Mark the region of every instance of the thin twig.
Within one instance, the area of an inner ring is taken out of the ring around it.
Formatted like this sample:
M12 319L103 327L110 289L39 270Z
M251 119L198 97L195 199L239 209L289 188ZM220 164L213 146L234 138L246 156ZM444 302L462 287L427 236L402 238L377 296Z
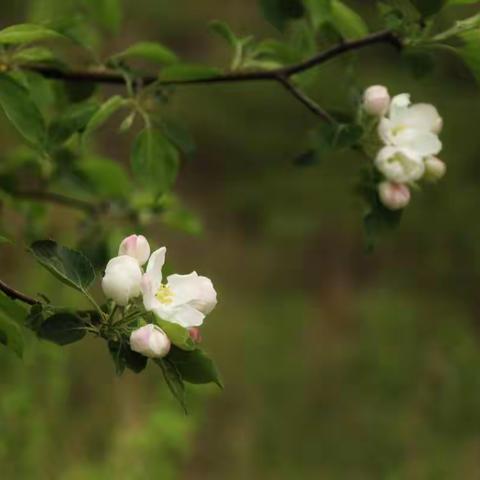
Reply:
M40 201L57 204L68 207L84 211L88 213L95 214L100 213L101 207L92 203L82 200L51 192L33 190L35 191L21 191L11 192L12 196L22 199Z
M278 75L277 79L292 95L310 110L314 114L321 117L325 120L331 123L335 123L335 119L326 111L322 108L302 91L294 85L294 83L287 77L282 76Z
M270 70L260 70L240 72L234 72L203 78L163 80L157 76L151 75L139 76L133 79L134 82L146 86L156 83L160 85L194 85L251 81L281 81L290 92L313 112L325 118L324 112L319 112L298 88L292 91L290 81L288 85L283 79L288 79L292 76L312 68L346 52L357 50L367 46L382 43L390 44L401 49L401 42L390 30L383 30L353 41L345 41L318 54L302 62L292 65ZM25 67L42 75L47 78L62 80L72 82L85 82L122 85L126 83L125 74L106 69L102 70L64 70L49 66L41 65L34 65Z
M39 303L41 303L36 300L16 290L9 286L1 280L0 281L0 290L4 292L6 295L15 300L18 300L22 302L30 305L34 305Z

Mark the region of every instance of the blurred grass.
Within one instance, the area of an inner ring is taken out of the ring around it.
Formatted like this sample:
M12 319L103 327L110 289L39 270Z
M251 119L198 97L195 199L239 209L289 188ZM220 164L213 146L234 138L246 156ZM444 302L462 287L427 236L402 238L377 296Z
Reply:
M478 179L480 100L478 89L459 63L444 57L430 77L418 79L390 49L378 46L358 54L356 84L386 83L393 92L410 91L414 100L435 103L445 119L443 156L450 169L444 182L415 196L398 232L369 257L363 252L359 206L350 191L362 159L353 153L337 154L310 168L295 168L291 161L299 152L306 129L318 121L277 87L252 84L178 89L168 113L181 115L191 127L198 143L198 157L184 166L177 189L189 207L200 214L205 224L205 236L191 237L159 227L148 232L153 244L167 244L172 263L180 273L194 268L213 279L221 301L205 327L205 345L220 364L226 385L225 392L194 388L190 400L192 415L186 418L168 398L158 371L151 366L145 375L115 378L105 347L93 339L62 349L30 338L24 362L0 349L0 472L7 479L207 479L447 479L476 478L480 448L479 306L480 228L475 220L480 202ZM259 17L254 1L185 1L175 2L140 0L128 6L124 31L108 45L112 50L138 39L160 39L177 48L189 59L210 59L218 65L227 57L221 44L206 33L206 22L222 17L243 33L275 34ZM27 258L20 245L2 250L2 276L27 292L45 291L59 303L81 302L77 296L62 289ZM328 107L347 107L349 68L345 60L336 60L320 70L311 93ZM76 219L69 210L49 207L46 224L31 232L74 244ZM107 134L100 149L124 162L127 158L127 142L113 145ZM5 18L20 20L25 2L14 2ZM17 216L7 211L7 219L22 228ZM371 11L373 2L351 2ZM4 128L2 137L10 144L11 129Z

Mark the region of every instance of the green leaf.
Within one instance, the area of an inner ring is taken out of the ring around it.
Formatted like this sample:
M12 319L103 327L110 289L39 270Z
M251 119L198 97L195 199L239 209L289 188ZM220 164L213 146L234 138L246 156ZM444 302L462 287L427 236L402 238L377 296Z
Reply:
M163 68L159 77L163 82L178 81L184 81L206 79L218 76L222 74L220 69L203 65L185 64L175 64L170 66Z
M164 120L162 124L163 132L172 143L183 153L188 157L190 157L194 155L196 148L195 142L188 129L181 123L177 121L169 120Z
M128 368L136 373L139 373L144 370L148 362L148 358L136 352L132 351L130 347L127 343L124 342L108 341L108 347L115 365L117 375L120 375L124 372L125 368Z
M178 152L175 148L162 133L157 130L148 128L140 132L133 145L131 163L133 172L138 180L145 183L154 191L158 193L163 193L171 188L175 180L179 164Z
M185 387L183 382L182 377L174 364L167 359L169 358L165 358L161 359L156 359L155 362L159 365L161 369L168 387L173 395L177 400L186 414L188 413L187 410L185 396Z
M12 59L17 63L21 64L40 63L59 63L54 53L49 49L45 47L31 47L24 49L20 50L12 55Z
M113 56L114 59L123 58L141 58L155 63L164 64L169 64L176 63L178 59L174 52L160 43L154 42L139 42L132 45L125 50Z
M105 123L115 112L128 103L128 100L118 95L116 95L111 97L101 105L99 109L92 115L85 128L85 131L83 136L85 140L91 135L93 131L97 129Z
M80 252L58 245L55 241L49 240L36 241L31 245L30 250L41 265L42 265L65 284L81 292L85 292L95 278L95 273L93 267L88 259Z
M220 378L219 373L214 363L201 349L197 348L192 351L187 351L173 347L167 357L167 358L176 368L180 374L183 380L193 384L199 384L216 383L220 388L224 388Z
M27 316L27 311L21 304L7 296L3 293L0 293L0 315L1 315L18 324L19 325L23 325Z
M61 115L54 119L50 125L48 131L48 140L50 146L57 146L62 144L70 138L73 134L83 132L88 124L99 108L98 104L91 102L84 102L70 105L63 111Z
M0 342L8 348L15 352L20 357L22 357L23 351L23 338L21 326L23 326L28 313L26 309L21 304L2 293L0 293Z
M269 22L279 30L283 31L289 21L303 17L305 10L302 0L259 0L260 7L265 18Z
M109 159L96 157L84 160L78 165L79 169L85 174L94 191L102 197L109 198L120 198L125 197L130 194L132 187L130 181L123 168L117 163Z
M16 323L10 320L6 317L0 314L0 343L11 349L13 351L21 358L23 354L23 337L21 329Z
M6 74L0 74L0 104L7 117L28 142L39 147L44 145L46 137L46 129L44 120L40 112L32 100L28 91L16 81Z
M155 318L155 322L165 333L173 344L183 350L194 350L196 347L187 329L177 324L170 322L157 318Z
M223 38L231 47L235 48L238 43L238 38L231 29L228 24L222 21L214 20L209 23L209 30Z
M429 17L439 12L447 2L449 0L411 0L412 2L424 18Z
M117 34L119 33L123 17L122 0L97 0L89 2L84 2L92 11L92 16L104 29L113 34Z
M340 0L331 0L331 16L330 21L343 38L352 39L360 38L368 34L368 28L360 15L359 15L352 9Z
M66 312L61 313L57 313L44 320L37 331L38 336L43 339L50 341L62 346L73 343L82 339L86 334L84 327L84 323L76 315Z
M464 45L456 49L463 60L470 69L479 84L480 84L480 29L462 33L460 36L463 41Z
M0 44L25 44L40 41L53 39L64 38L62 35L55 31L44 26L32 24L20 24L16 25L10 26L0 30Z

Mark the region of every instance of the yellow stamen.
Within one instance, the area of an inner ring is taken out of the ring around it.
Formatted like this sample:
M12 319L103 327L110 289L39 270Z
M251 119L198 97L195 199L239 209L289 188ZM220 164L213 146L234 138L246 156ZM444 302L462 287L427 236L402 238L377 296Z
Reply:
M167 305L172 303L173 301L173 293L170 288L166 285L165 284L161 284L159 289L157 293L156 294L156 298L162 303Z

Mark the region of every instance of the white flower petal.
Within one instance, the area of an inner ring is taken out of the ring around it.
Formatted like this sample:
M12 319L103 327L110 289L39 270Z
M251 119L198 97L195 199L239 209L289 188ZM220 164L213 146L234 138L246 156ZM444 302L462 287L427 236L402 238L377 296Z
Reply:
M102 288L106 297L112 299L119 305L124 306L128 304L130 300L140 294L140 285L142 274L140 267L134 258L127 256L120 256L111 259L107 265L104 276L102 280Z
M409 127L438 134L441 129L442 120L436 108L432 105L424 103L418 103L410 106L403 120Z
M442 144L437 135L429 132L411 129L407 129L399 133L395 138L395 144L412 150L422 157L438 154L442 148Z
M149 274L144 274L142 278L140 286L143 298L143 303L146 310L149 311L153 310L159 307L160 303L156 296L156 290L154 286L153 282Z
M392 121L395 122L399 121L405 115L410 104L410 94L405 93L394 96L391 101L389 111L389 116Z
M154 290L158 290L162 281L162 269L165 262L166 247L161 247L152 253L147 265L146 272L149 274L153 284Z
M390 147L384 147L379 152L375 160L376 168L389 180L396 183L408 183L418 180L424 173L425 167L421 157L414 151L402 148Z
M201 312L192 306L188 304L184 304L176 307L168 316L165 320L178 324L186 328L195 327L202 325L205 315Z

